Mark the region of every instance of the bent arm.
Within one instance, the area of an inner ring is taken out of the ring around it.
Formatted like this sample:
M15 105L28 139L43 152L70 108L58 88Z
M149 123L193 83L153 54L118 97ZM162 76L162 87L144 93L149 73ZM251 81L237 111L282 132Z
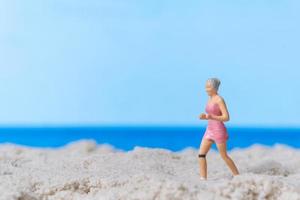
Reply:
M222 121L229 121L230 118L229 115L225 101L224 101L222 97L221 99L218 103L219 106L221 111L222 115L216 116L218 115L211 115L211 118L215 120Z

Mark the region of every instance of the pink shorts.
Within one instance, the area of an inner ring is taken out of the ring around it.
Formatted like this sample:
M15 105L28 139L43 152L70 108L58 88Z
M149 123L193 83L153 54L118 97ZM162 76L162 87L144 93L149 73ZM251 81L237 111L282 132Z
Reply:
M205 133L203 137L203 138L207 139L211 139L212 140L216 143L222 143L228 140L229 138L229 136L226 130L212 130L206 129Z

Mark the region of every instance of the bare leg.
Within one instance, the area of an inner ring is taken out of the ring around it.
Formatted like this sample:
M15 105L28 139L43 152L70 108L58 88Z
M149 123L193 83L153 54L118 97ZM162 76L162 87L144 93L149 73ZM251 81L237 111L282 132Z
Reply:
M205 154L205 156L208 152L213 142L212 140L204 139L202 139L201 145L199 150L199 154ZM204 157L199 157L200 174L200 177L202 177L206 179L207 179L207 165L206 158Z
M226 142L222 143L216 144L220 154L222 158L230 169L233 174L234 175L238 175L239 173L239 172L233 161L227 154Z

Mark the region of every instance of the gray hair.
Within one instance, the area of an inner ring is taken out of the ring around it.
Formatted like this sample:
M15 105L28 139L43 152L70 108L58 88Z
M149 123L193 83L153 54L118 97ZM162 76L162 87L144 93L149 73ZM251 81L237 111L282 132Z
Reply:
M210 78L206 81L209 82L210 82L213 88L217 91L218 91L219 86L221 82L220 81L218 78Z

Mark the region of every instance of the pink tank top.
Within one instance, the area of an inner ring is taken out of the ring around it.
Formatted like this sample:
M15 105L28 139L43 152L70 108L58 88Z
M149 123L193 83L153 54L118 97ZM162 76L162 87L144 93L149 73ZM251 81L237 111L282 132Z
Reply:
M208 123L207 128L209 130L226 130L226 128L223 122L221 121L210 119L208 119ZM218 116L222 114L221 110L220 109L218 104L217 103L209 102L211 103L207 103L205 110L208 114L216 115Z

